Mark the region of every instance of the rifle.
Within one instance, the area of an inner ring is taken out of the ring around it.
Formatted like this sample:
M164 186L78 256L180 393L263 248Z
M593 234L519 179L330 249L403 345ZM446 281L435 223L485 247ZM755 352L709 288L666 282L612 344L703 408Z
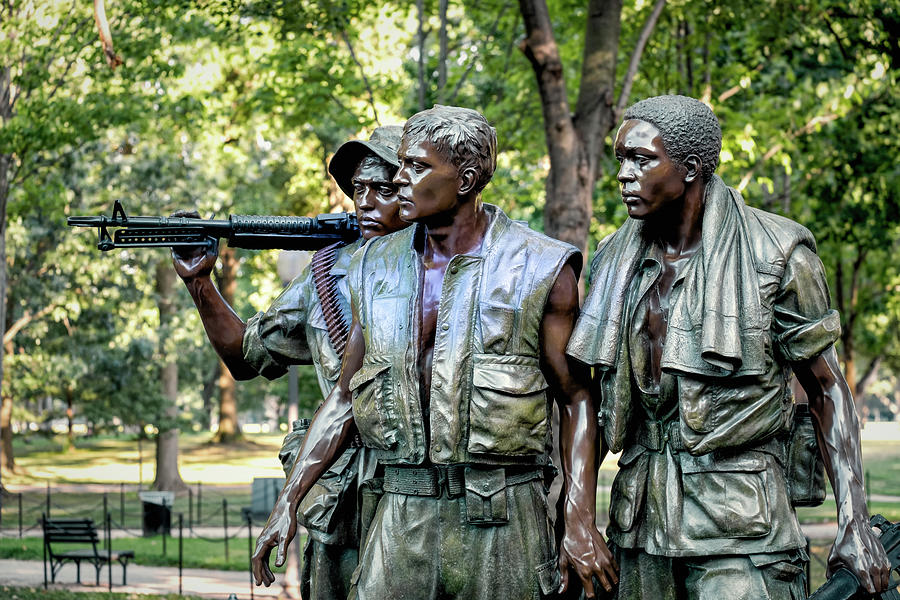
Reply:
M96 227L99 235L98 247L102 252L120 248L153 247L186 248L210 246L223 237L230 247L249 249L317 250L339 242L351 243L360 237L355 213L320 214L316 217L261 216L255 215L230 215L226 220L209 220L187 217L150 217L146 216L128 217L120 201L116 199L111 217L102 216L74 216L67 219L68 226ZM108 228L117 228L111 237Z
M871 595L862 587L854 574L846 568L841 568L812 595L808 600L900 600L900 593L897 589L898 583L892 576L889 589L878 594ZM885 551L890 562L892 573L897 571L900 566L900 523L892 524L881 515L877 514L871 517L870 522L873 528L877 528L881 533L879 540Z

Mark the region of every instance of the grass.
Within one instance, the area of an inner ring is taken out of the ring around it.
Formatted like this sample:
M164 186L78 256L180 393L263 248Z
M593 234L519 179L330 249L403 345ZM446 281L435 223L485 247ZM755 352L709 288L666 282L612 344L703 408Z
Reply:
M35 485L50 481L56 484L70 483L141 484L148 486L155 478L155 442L146 440L139 442L131 436L111 437L77 438L73 447L66 449L64 435L49 438L32 434L27 436L16 436L14 444L17 472L3 475L4 485ZM219 485L248 485L254 477L278 477L284 475L277 456L284 434L246 435L243 441L227 445L210 444L210 434L183 434L179 437L180 461L180 473L186 482L201 482Z
M242 536L228 541L228 559L225 558L225 544L223 540L211 540L188 538L183 539L183 567L188 568L196 568L237 571L248 571L250 549L245 531ZM131 564L178 567L178 538L166 538L164 554L162 536L147 538L140 537L112 539L112 550L134 550L135 557ZM43 560L42 537L26 537L24 538L0 538L0 558L23 560ZM305 534L294 540L292 547L298 543L305 546ZM69 549L66 545L59 544L58 550L63 551ZM87 547L83 545L72 545L71 549ZM284 568L272 568L276 572L284 571Z
M100 592L75 592L61 589L47 590L40 588L25 588L0 586L0 598L7 600L145 600L156 599L173 600L192 599L201 600L196 596L180 596L176 594L156 595L110 592L106 591Z

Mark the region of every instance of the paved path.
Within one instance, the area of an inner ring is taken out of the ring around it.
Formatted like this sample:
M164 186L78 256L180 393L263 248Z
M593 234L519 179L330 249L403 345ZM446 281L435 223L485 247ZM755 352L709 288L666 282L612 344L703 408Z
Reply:
M239 600L247 600L251 597L249 573L245 572L192 569L184 569L182 576L182 593L226 600L233 592ZM179 587L178 569L174 567L157 567L129 565L127 570L128 586L121 586L122 571L117 564L113 568L113 591L144 594L177 594ZM0 559L0 585L37 588L43 585L43 561L29 561ZM66 563L57 574L57 583L48 585L52 589L64 589L72 591L107 591L108 572L105 568L101 573L101 583L99 587L93 584L94 574L88 564L82 565L82 582L92 582L88 585L76 585L76 569L74 564ZM277 597L282 591L281 581L284 574L276 574L276 582L269 588L254 586L253 597Z

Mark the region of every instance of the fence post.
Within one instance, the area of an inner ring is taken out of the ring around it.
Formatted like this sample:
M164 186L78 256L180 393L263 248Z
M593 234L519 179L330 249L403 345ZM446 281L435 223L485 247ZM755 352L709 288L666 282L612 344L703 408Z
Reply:
M222 502L223 508L223 519L224 533L225 555L226 563L230 562L229 561L228 532L227 505L227 499L223 498Z
M165 523L164 523L162 527L162 552L164 557L167 556L167 539Z
M42 543L43 551L43 563L44 585L44 589L46 590L48 586L47 577L47 546L46 542ZM46 526L47 516L45 512L41 517L41 521L43 533L43 535L46 535Z
M179 537L178 552L179 586L179 597L182 593L183 560L183 513L179 513L178 517Z
M200 525L202 521L201 513L202 507L202 492L201 483L199 480L197 483L197 517L198 525Z
M51 490L50 483L48 480L46 490L46 514L48 520L51 515Z
M108 518L110 514L108 508L108 493L104 491L103 494L103 510L104 518Z
M188 486L189 502L189 514L188 523L189 529L192 529L193 511L193 493L192 489Z
M125 523L124 500L124 483L120 481L120 528L125 530Z
M252 566L253 545L252 528L252 520L251 511L247 510L245 513L248 531L248 548L249 564L250 586L250 594L251 600L254 600L254 580Z
M111 549L111 516L109 512L105 510L105 529L107 550L108 578L108 588L111 593L112 590L112 572ZM104 501L106 497L104 493Z
M19 538L22 538L23 534L23 494L20 492L18 495L18 520Z

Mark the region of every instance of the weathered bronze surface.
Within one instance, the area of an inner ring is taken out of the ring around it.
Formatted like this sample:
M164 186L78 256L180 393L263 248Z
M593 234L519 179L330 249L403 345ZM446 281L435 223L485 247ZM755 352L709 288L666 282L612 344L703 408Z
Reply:
M398 125L375 129L369 141L354 140L342 145L328 168L342 189L353 197L362 239L347 245L327 249L330 266L327 285L321 287L329 297L320 298L312 267L306 267L266 311L251 317L245 325L221 297L209 277L216 260L215 250L174 256L175 267L191 293L213 345L236 379L246 379L260 375L273 379L286 373L289 365L313 363L324 399L335 385L340 371L343 339L334 339L341 331L340 327L329 329L329 322L350 312L346 275L351 256L368 240L407 226L398 216L397 187L391 182L399 163L396 155L401 129ZM294 508L310 536L305 549L301 588L302 597L313 600L344 599L349 592L351 576L357 564L360 526L357 491L362 482L374 476L374 461L362 448L348 448L314 484L301 505ZM305 431L293 431L285 439L279 457L289 473L302 441Z
M363 546L350 598L529 598L552 594L574 576L593 594L594 577L609 590L616 581L614 562L595 524L597 423L587 387L587 370L564 355L577 314L577 277L582 259L575 249L534 232L479 199L496 166L496 135L481 115L468 109L438 107L415 115L407 122L399 152L400 168L393 181L399 186L400 216L415 226L367 245L352 259L349 272L353 319L338 384L315 416L287 483L259 540L252 561L257 583L271 584L268 555L277 548L276 565L283 564L286 546L296 533L295 509L317 478L335 461L357 431L384 465L383 494ZM559 548L551 535L542 476L547 462L550 398L560 403L564 495Z
M788 383L793 371L808 395L825 464L838 502L839 533L829 558L829 569L847 565L870 591L887 587L888 562L869 526L863 486L856 412L832 347L840 332L839 316L831 309L824 274L811 233L793 221L746 206L739 193L715 175L722 135L714 114L698 100L668 95L642 101L627 110L615 143L623 201L630 217L620 229L601 242L592 264L590 293L566 351L594 369L595 391L605 446L622 453L611 499L609 533L622 567L618 598L804 598L802 565L808 560L784 475L785 445L794 409Z

